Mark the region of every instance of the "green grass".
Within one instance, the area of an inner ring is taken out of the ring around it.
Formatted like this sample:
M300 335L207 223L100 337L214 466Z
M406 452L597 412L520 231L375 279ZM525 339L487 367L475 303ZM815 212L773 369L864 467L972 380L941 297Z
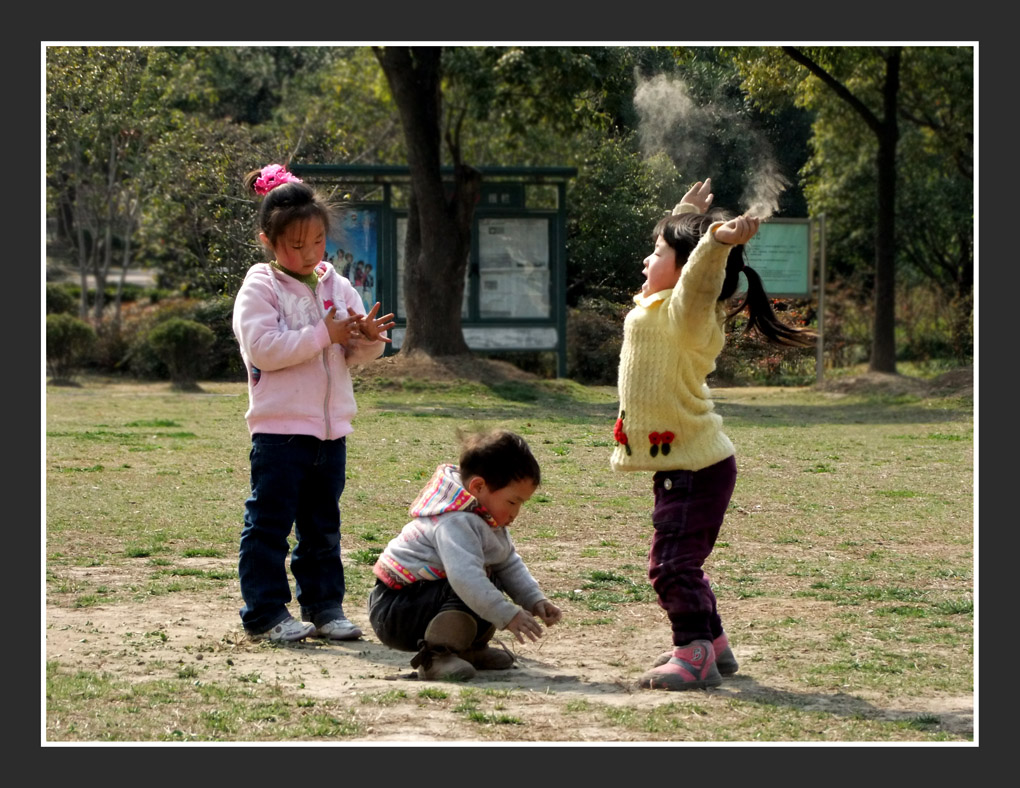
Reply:
M348 711L337 704L318 704L316 713L306 713L308 705L291 698L254 695L248 680L232 685L204 685L195 681L198 671L192 667L180 668L173 679L132 684L107 673L65 670L57 660L46 664L46 693L48 724L54 739L72 740L80 738L104 742L166 741L217 742L241 739L262 741L293 740L332 740L357 737L361 732L361 726Z
M123 677L102 666L82 671L53 658L47 662L47 738L64 741L332 741L363 737L388 709L449 716L484 740L548 740L570 735L572 718L584 715L610 738L637 741L946 741L938 713L910 713L909 699L973 692L974 552L973 405L969 399L825 394L808 389L727 391L715 404L737 449L738 481L716 549L706 565L727 626L743 653L741 672L761 685L733 696L664 698L652 708L599 701L599 695L486 694L464 685L394 687L392 692L339 692L326 699L283 687L268 671L239 670L230 681L206 682L204 664L170 658L154 680ZM619 666L621 682L642 671L642 657L625 648L637 626L662 619L646 577L652 501L649 474L615 474L607 466L616 411L615 390L557 380L492 385L463 381L393 383L364 373L356 382L359 411L348 445L348 482L342 500L346 593L359 608L374 583L371 567L382 548L406 521L408 504L438 463L456 460L457 430L503 426L526 435L543 469L543 483L511 529L519 550L546 593L567 612L556 637L616 643L614 654L598 657ZM88 380L80 387L46 389L46 604L91 615L98 606L161 605L175 594L239 599L235 557L248 480L249 437L242 418L247 402L244 384L203 384L206 394L179 394L163 386ZM852 714L839 716L818 709L832 695L851 700ZM901 715L881 714L865 698L884 696ZM136 631L132 637L173 647L165 633ZM538 724L552 714L551 730Z

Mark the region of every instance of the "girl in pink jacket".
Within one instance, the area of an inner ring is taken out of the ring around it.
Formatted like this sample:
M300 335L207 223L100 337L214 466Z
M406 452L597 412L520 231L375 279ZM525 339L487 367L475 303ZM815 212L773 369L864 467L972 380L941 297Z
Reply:
M249 401L246 419L251 435L251 493L246 502L239 554L239 577L244 605L240 611L243 627L251 638L288 642L311 636L337 640L357 639L363 633L343 612L345 584L340 552L340 497L345 485L346 441L356 409L349 366L379 358L388 339L385 331L394 325L392 313L378 318L379 302L368 311L350 282L323 259L332 210L317 193L278 164L248 173L244 185L262 197L258 215L259 239L274 259L250 268L235 299L232 325L247 372ZM287 612L291 594L285 566L292 526L298 542L290 559L302 621Z

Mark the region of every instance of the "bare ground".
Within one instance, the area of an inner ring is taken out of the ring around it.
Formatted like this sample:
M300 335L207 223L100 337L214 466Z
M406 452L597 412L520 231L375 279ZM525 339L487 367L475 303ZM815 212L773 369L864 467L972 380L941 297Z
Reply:
M569 707L583 701L596 708L617 707L644 712L680 700L677 693L638 690L636 679L669 641L669 625L661 611L650 604L626 613L632 620L562 636L553 627L539 643L516 644L505 631L497 639L516 654L519 662L509 671L484 673L467 686L418 681L409 663L410 654L390 650L375 640L363 611L350 608L349 614L366 632L361 640L333 644L315 640L280 646L249 641L240 629L237 598L176 593L159 597L150 604L108 605L79 608L46 605L46 659L73 669L109 673L131 683L175 676L183 667L194 667L204 684L228 683L250 675L307 699L356 707L362 733L354 741L434 742L513 741L562 742L635 742L672 739L625 726L606 724L604 713L578 713ZM823 712L832 720L909 720L933 714L951 740L966 741L974 738L974 696L970 694L899 698L880 693L815 691L794 677L770 673L757 662L755 650L742 635L758 621L784 615L775 598L764 600L738 599L727 611L728 630L742 670L711 692L679 694L686 703L698 696L690 714L729 714L733 697L793 708ZM526 718L527 725L480 726L463 715L423 713L417 692L431 685L455 693L464 687L512 691L500 703L501 713ZM500 381L533 378L509 364L481 360L405 358L398 356L375 362L373 376L396 378L458 377ZM826 390L838 393L877 389L897 394L936 389L968 395L972 390L972 375L965 371L925 383L897 376L868 375L832 382ZM76 568L92 583L115 587L139 583L129 567ZM232 560L195 558L184 561L202 569L232 569ZM403 688L409 700L400 704L372 704L370 700ZM48 722L48 737L62 738L52 720ZM801 601L791 615L810 616ZM159 637L140 637L140 633L158 633ZM697 735L676 737L697 741ZM832 741L846 740L834 732Z
M591 628L580 638L575 631L564 637L552 627L538 643L517 644L505 631L496 640L516 654L519 662L508 671L487 672L465 685L418 681L407 654L381 645L370 631L364 611L351 610L349 615L367 631L361 640L342 642L307 641L285 645L251 642L240 628L237 611L239 601L229 596L216 598L176 593L144 605L95 606L83 609L48 606L46 613L46 657L69 669L108 673L131 683L174 677L184 668L193 667L203 684L230 683L251 675L307 700L356 706L363 733L355 741L397 741L410 742L491 741L632 742L649 740L640 730L606 724L602 713L569 713L568 705L579 702L645 712L679 699L675 693L651 692L637 688L636 678L669 642L669 626L659 609L646 605L621 626ZM685 702L697 695L697 705L724 715L731 697L825 713L836 719L910 720L926 714L938 717L940 729L964 741L974 735L972 694L893 699L882 694L814 692L807 686L755 666L755 648L742 644L741 631L755 621L783 616L775 600L741 600L727 610L734 653L744 667L719 688L705 693L683 693ZM527 719L527 726L491 726L485 731L462 715L424 713L414 699L423 687L440 687L454 694L466 687L511 691L500 703L501 713ZM140 582L126 573L117 576L105 567L78 570L107 586ZM374 706L358 700L377 698L402 688L410 702ZM198 558L184 562L205 569L227 569L230 561ZM802 602L790 615L810 617Z

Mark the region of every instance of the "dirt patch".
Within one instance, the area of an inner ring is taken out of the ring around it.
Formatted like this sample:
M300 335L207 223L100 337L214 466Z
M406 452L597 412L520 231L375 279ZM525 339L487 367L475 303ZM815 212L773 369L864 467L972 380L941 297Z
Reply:
M826 380L819 386L819 390L835 394L884 394L892 396L912 395L921 397L938 396L950 396L973 397L973 366L968 366L950 371L931 379L916 378L899 374L869 372L859 375L839 377Z
M437 382L459 379L491 383L510 382L534 382L541 378L504 361L470 356L433 357L419 353L409 354L399 353L375 361L360 373L366 378L403 382L411 380ZM942 374L928 380L900 374L869 372L857 375L828 378L818 387L820 391L835 394L884 394L892 396L910 395L922 397L937 396L973 397L973 366L966 366Z
M401 382L412 380L436 382L451 381L458 379L491 383L540 380L537 376L504 361L473 356L430 356L420 353L398 353L375 361L355 373L363 377Z
M240 626L237 611L239 599L227 593L214 598L175 592L149 604L101 605L79 608L46 605L46 659L66 670L110 675L129 683L177 680L184 671L206 686L235 685L239 682L263 684L335 715L353 713L362 727L358 736L345 742L449 742L453 741L628 742L683 740L693 734L652 733L611 722L613 715L650 714L666 704L693 703L692 719L707 714L717 718L732 713L735 698L771 707L823 712L832 720L910 721L931 714L939 719L939 728L955 738L973 739L973 695L953 695L895 698L879 693L813 691L798 680L768 673L749 633L757 621L783 615L775 600L743 600L731 607L728 616L732 647L742 669L713 691L681 694L640 690L636 680L669 641L669 625L660 609L647 605L626 610L615 626L577 633L551 627L539 642L520 645L503 631L495 639L514 654L518 662L508 671L484 672L467 684L419 681L409 662L410 654L393 650L376 641L363 611L351 609L349 615L367 631L359 641L329 642L312 639L281 646L248 640ZM527 726L485 726L445 707L429 713L418 693L435 687L455 698L467 687L483 694L483 703L503 715L527 720ZM133 568L97 567L79 570L92 581L115 587L142 581ZM787 612L802 618L825 614L822 603L800 601ZM229 569L230 560L195 559L197 567ZM789 650L786 659L801 659L813 646L807 640ZM48 727L47 738L61 739L61 731ZM395 691L405 699L392 703Z

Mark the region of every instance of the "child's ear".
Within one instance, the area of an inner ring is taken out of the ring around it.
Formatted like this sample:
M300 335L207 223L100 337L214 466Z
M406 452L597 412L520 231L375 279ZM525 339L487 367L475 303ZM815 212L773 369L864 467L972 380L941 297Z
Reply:
M272 246L267 235L263 232L259 232L259 239L261 242L267 249L272 250Z
M479 493L485 486L485 480L480 476L473 476L467 483L466 488L468 492L477 497Z

